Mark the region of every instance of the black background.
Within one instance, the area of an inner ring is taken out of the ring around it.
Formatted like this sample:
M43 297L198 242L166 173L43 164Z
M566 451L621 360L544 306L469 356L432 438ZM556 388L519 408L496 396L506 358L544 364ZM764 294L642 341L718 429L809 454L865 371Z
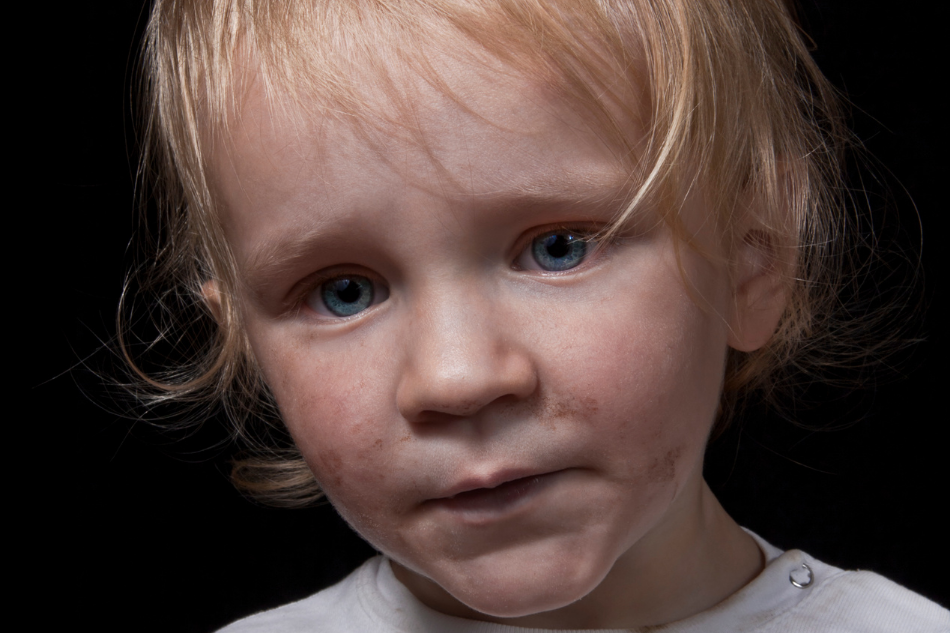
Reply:
M109 367L108 354L98 351L114 332L114 311L122 283L132 226L135 150L131 76L145 14L141 2L70 3L41 17L44 28L24 64L27 80L9 90L27 93L21 120L8 121L14 135L25 134L29 144L9 186L25 194L11 211L27 225L22 244L15 232L8 239L14 270L27 270L28 304L17 316L22 325L11 332L14 350L28 343L27 411L11 398L6 422L25 434L7 447L18 538L9 542L21 592L47 602L37 613L49 626L85 622L102 631L209 631L237 617L308 594L341 577L372 552L326 506L298 511L264 509L241 498L227 483L227 449L208 448L223 436L214 423L186 441L113 415L109 393L90 370ZM855 394L817 392L834 403L799 414L817 428L857 420L847 429L830 433L799 430L774 416L760 415L712 449L707 475L735 519L782 548L798 547L834 565L875 570L941 603L950 606L950 556L947 552L948 417L945 411L948 313L939 300L944 291L947 171L945 87L947 60L935 3L915 1L900 3L853 1L804 2L805 27L817 44L816 57L826 73L852 102L852 125L871 153L891 172L888 196L873 184L871 205L899 210L893 246L922 254L924 308L918 312L925 340L903 356L897 370ZM922 251L911 197L918 208L926 236Z

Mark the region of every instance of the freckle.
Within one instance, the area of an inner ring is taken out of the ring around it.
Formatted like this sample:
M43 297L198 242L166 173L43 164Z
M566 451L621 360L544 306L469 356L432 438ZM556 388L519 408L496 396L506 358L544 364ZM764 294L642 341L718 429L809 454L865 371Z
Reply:
M575 416L579 411L572 401L558 401L550 404L548 414L554 418L562 418Z
M382 439L378 439L374 442L374 446L378 449L380 449L383 447L383 443Z
M556 402L549 405L546 412L548 417L555 418L566 417L570 413L570 409L566 403L560 402Z
M590 412L598 412L598 407L597 402L594 398L590 397L581 398L581 402L586 409Z
M342 465L342 459L338 453L332 450L327 450L319 456L321 469L320 480L330 480L338 489L343 482L340 472Z
M399 441L400 443L409 441L411 440L411 436L407 434L403 437L399 439Z
M328 450L322 455L322 460L328 471L332 472L339 469L342 464L342 459L336 451Z
M597 402L592 398L587 397L579 398L572 397L562 398L557 398L550 396L543 396L536 401L532 408L538 418L549 421L554 419L577 418L586 416L598 411Z

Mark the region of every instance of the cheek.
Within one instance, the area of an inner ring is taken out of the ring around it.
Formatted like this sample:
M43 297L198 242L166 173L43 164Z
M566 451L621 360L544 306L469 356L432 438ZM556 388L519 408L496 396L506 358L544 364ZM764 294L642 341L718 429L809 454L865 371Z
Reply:
M639 267L643 274L613 289L588 311L566 310L562 318L548 320L534 343L548 350L543 354L547 383L560 407L572 407L584 413L580 419L589 419L593 449L611 457L614 471L639 482L678 484L701 461L704 445L718 406L726 352L725 324L713 312L699 309L686 292L675 264L651 268ZM716 286L708 285L707 292L715 292Z
M357 503L373 503L375 496L391 473L386 468L394 462L387 457L394 449L408 440L408 433L399 433L399 426L388 423L393 417L392 403L385 396L387 388L387 369L381 365L382 354L367 363L358 355L338 353L324 345L317 354L305 340L281 340L278 332L251 340L258 352L258 360L277 403L281 416L321 487L331 501L344 497Z

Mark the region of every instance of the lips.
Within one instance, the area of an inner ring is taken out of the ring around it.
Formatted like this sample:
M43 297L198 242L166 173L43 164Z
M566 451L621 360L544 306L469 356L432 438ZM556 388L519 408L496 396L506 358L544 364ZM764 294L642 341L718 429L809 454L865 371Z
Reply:
M496 475L487 480L488 485L478 481L470 480L453 487L452 492L443 497L432 499L429 503L454 513L469 515L493 515L512 511L540 492L552 483L559 471L521 476L511 473Z

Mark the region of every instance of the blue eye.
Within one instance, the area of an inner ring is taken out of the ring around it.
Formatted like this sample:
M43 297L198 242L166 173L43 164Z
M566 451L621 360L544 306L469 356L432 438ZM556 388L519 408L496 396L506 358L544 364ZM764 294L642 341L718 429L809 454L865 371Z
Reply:
M531 243L531 255L540 268L547 271L564 271L575 267L582 263L588 253L589 241L583 237L566 230L560 230L538 236Z
M319 300L324 308L333 315L341 317L351 316L360 313L372 305L377 294L374 283L369 278L358 275L347 275L328 280L319 287L319 297L314 297L308 301ZM322 312L319 308L311 303L311 307Z

